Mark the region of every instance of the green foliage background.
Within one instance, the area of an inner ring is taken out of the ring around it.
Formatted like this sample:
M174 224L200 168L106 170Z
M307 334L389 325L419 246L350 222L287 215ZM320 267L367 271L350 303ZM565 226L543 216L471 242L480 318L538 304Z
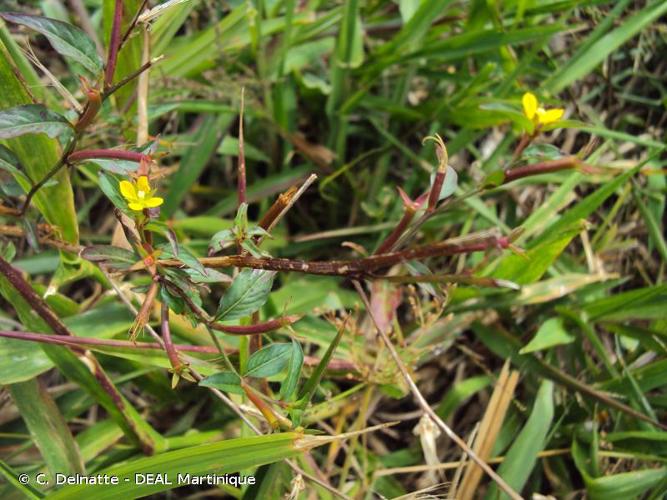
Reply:
M378 247L404 213L396 186L415 198L428 188L436 162L432 143L421 140L436 133L444 138L458 182L450 203L412 234L409 245L423 245L491 229L507 234L520 227L516 252L497 249L395 267L394 274L448 274L441 282L412 284L374 281L368 287L375 313L393 332L392 338L418 387L441 418L468 440L489 409L505 361L521 375L486 458L503 457L495 470L517 493L598 498L663 498L666 492L667 310L665 219L666 1L543 0L243 1L191 0L154 12L146 39L140 22L120 52L115 82L140 68L145 40L149 40L151 57L165 56L150 69L147 120L161 174L155 184L165 201L160 213L182 248L181 259L196 272L214 234L233 228L237 205L238 126L243 88L250 227L258 221L279 195L314 172L318 177L261 247L274 257L325 260L355 258ZM259 437L209 389L218 386L234 403L250 405L240 384L219 355L188 352L186 360L210 381L200 386L183 379L172 389L171 363L163 350L126 344L90 344L96 362L64 346L0 337L0 473L2 498L140 496L167 489L131 486L45 488L17 482L18 473L115 471L124 478L138 471L255 474L257 486L221 489L234 498L318 497L392 498L414 492L454 495L465 467L446 469L439 476L409 467L461 461L462 451L444 435L437 438L435 458L413 431L421 416L348 279L280 272L232 321L245 326L254 310L265 320L283 315L304 316L299 322L263 336L266 351L253 354L248 338L214 332L172 311L170 325L176 344L237 349L231 364L278 403L272 407L295 425L329 434L359 430L380 422L399 420L399 426L345 441L303 441L302 430L273 433L256 410L249 418L266 434ZM25 219L14 215L21 194L57 163L67 141L40 133L0 141L3 200L0 229L3 253L77 338L126 340L135 317L97 266L66 247L52 248L47 239L83 246L119 244L112 191L127 164L115 163L115 177L99 176L110 164L88 162L64 169L37 196ZM50 73L82 104L81 64L58 54L44 36L0 20L0 110L37 102L75 122L77 113L27 55L27 43ZM546 106L566 108L565 120L540 135L519 160L529 165L575 154L592 168L547 173L477 191L484 178L507 168L528 121L521 111L521 95L532 91ZM42 15L82 27L106 60L114 10L114 0L20 2L0 0L0 10ZM135 148L140 120L136 79L104 103L98 119L80 140L77 148ZM5 277L0 277L2 331L52 333ZM227 268L201 297L207 311L245 291L224 295L234 270ZM138 307L150 279L144 272L114 277ZM475 496L492 499L505 495L485 476ZM125 30L143 2L123 0ZM122 396L120 409L98 375L104 371ZM504 280L520 287L479 287L481 278ZM307 479L303 491L292 483L296 466ZM175 491L184 497L200 491L192 486ZM354 363L354 370L335 368L342 361ZM40 224L48 223L54 232L44 237ZM96 258L121 261L128 253ZM326 372L316 361L333 359ZM157 310L149 322L159 329Z

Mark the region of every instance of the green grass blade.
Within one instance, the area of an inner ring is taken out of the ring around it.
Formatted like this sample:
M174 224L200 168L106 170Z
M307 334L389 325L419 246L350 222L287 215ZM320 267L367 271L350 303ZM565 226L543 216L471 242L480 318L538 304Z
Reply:
M70 474L84 473L84 467L78 448L66 423L57 406L49 394L37 379L8 386L13 399L30 433L32 439L38 448L53 478L56 473Z
M161 211L169 216L177 209L180 203L215 153L233 117L227 114L206 116L193 138L194 144L186 150L181 159L179 169L172 177L169 191L166 196Z
M545 441L554 416L553 382L546 380L541 383L533 409L525 425L506 454L504 460L498 470L498 474L516 491L522 490L537 461L537 455L546 445ZM496 485L492 484L485 498L490 499L495 499L498 492ZM509 498L506 494L502 493L499 498Z
M604 36L586 48L585 52L579 53L566 64L560 67L559 71L546 82L545 87L555 94L591 72L611 54L627 41L638 34L641 30L667 12L667 3L661 0L652 2L635 14L621 23L619 27Z
M78 225L73 198L73 193L67 169L62 169L54 178L58 184L42 188L35 197L35 204L49 223L57 227L62 239L74 243L78 242ZM48 138L42 134L18 137L4 141L17 157L33 182L41 180L59 160L61 152L57 140ZM0 104L0 109L4 109L32 103L31 95L14 72L14 64L3 43L0 41Z
M179 475L201 476L210 474L218 476L241 471L293 457L303 453L298 447L298 440L303 436L298 433L282 433L269 435L230 439L215 443L186 448L132 461L98 472L118 477L119 484L114 486L96 485L74 485L65 487L51 494L50 498L59 500L87 498L93 497L97 500L140 497L179 487ZM135 474L161 474L170 480L173 484L137 484Z

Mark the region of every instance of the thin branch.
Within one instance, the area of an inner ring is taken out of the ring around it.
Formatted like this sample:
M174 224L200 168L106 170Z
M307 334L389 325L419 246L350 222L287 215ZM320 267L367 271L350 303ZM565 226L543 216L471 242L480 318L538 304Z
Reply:
M143 0L141 5L137 10L133 19L126 30L121 40L119 47L119 51L120 51L128 39L136 25L138 21L140 16L145 9L148 3L148 0Z
M264 435L248 418L236 403L219 390L211 387L207 387L208 390L224 403L257 435ZM341 493L329 484L302 471L293 461L286 459L285 461L296 473L300 474L324 488L339 498L348 499L350 498ZM125 305L135 314L137 314L137 310L128 298L122 292L118 286L107 275L114 288ZM188 371L197 382L201 381L204 377L193 368L188 366ZM148 324L146 328L163 346L162 340L155 330Z
M241 90L241 100L239 121L238 156L238 177L237 182L238 206L246 202L246 166L245 157L244 134L243 128L244 112L244 87Z
M521 178L576 168L582 164L581 160L573 156L562 158L555 160L551 160L543 162L505 170L503 183L508 183Z
M169 308L165 302L162 302L161 307L161 331L165 350L173 369L175 375L179 375L183 368L183 364L180 359L178 352L172 340L169 323Z
M307 189L314 183L317 178L317 174L311 174L305 181L303 184L298 190L295 195L291 197L286 205L282 210L273 220L265 230L270 233L273 229L284 216L294 205Z
M164 350L164 342L136 342L114 339L105 339L90 337L63 336L21 331L0 331L0 337L8 338L25 341L84 348L88 349L103 348L109 348L139 350ZM198 354L220 355L221 351L217 347L206 345L174 344L174 348L180 352ZM357 366L348 360L338 359L330 359L326 369L333 371L354 373L358 372ZM318 366L322 358L313 356L304 356L304 365L309 366ZM224 350L224 354L229 355L238 353L238 349L228 348ZM22 326L17 324L18 328Z
M119 82L111 86L104 91L102 95L102 100L106 99L121 88L136 78L144 72L156 64L165 57L161 55L152 59L140 67L132 73Z
M105 72L105 77L104 86L105 90L111 87L112 85L114 75L119 51L121 42L121 33L120 33L123 15L123 0L115 0L114 8L114 12L110 37L108 57Z
M271 332L290 325L298 321L303 316L291 315L263 322L259 322L249 325L224 325L219 323L209 322L208 325L211 329L223 332L227 334L236 335L254 335Z
M356 279L353 283L366 308L367 313L397 366L415 399L425 414L429 416L438 427L451 439L480 467L498 484L498 486L514 500L522 500L522 497L511 488L487 463L480 459L466 443L446 424L441 419L428 403L417 387L406 367L384 329L380 327L367 296L360 283Z
M90 149L88 150L81 150L73 152L67 157L67 161L71 163L79 162L91 159L113 159L129 161L139 163L142 161L150 161L151 157L145 154L133 151L109 149Z
M204 266L213 268L236 267L246 267L258 269L294 272L310 274L357 277L367 275L373 271L391 266L408 260L447 256L482 251L492 248L509 248L510 242L507 237L487 233L477 234L467 238L456 238L430 245L426 245L388 254L375 255L361 259L322 261L308 261L279 258L258 258L246 255L238 255L200 258L199 262ZM173 259L157 260L157 265L168 267L180 267L184 264L178 260Z
M26 212L31 203L32 199L36 194L51 178L55 176L66 163L67 158L75 148L77 140L76 135L70 142L58 161L41 180L32 186L28 192L24 203L21 209L20 216L23 216Z
M136 440L146 454L152 454L154 450L154 444L149 437L138 431L136 424L128 414L126 408L128 404L104 370L95 356L81 347L71 346L72 351L79 357L84 357L88 361L91 372L103 390L109 397L108 403L100 402L110 411L114 409L124 425L124 431ZM17 269L0 256L0 272L14 288L51 329L56 334L68 339L77 338L51 309L42 297L38 295Z

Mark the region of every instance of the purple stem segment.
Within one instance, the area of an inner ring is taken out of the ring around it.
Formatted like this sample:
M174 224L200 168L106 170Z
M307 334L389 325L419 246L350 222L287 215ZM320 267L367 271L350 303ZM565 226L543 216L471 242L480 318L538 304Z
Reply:
M129 161L139 163L142 161L150 161L150 156L139 152L110 149L90 149L88 150L81 150L71 153L67 158L68 162L73 163L93 159L113 159Z
M105 73L105 88L108 88L112 86L121 40L121 28L123 13L123 0L115 0L114 14L109 46L108 58Z

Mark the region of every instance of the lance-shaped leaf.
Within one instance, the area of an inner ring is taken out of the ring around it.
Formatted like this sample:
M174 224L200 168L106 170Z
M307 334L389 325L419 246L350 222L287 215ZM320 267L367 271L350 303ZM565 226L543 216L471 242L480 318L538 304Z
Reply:
M296 389L304 361L304 355L300 343L293 339L292 342L288 364L287 375L281 386L279 396L284 400L290 397Z
M236 277L230 287L221 299L216 316L215 320L231 320L240 318L251 314L263 306L267 299L272 286L273 280L276 273L273 271L267 271L251 269L243 269Z
M117 269L125 269L130 267L140 259L135 253L124 248L108 245L93 245L86 248L81 252L81 256L85 259L92 262L100 262L105 263Z
M269 377L277 374L283 370L290 360L292 353L292 344L286 343L273 343L256 352L249 358L244 376L261 378L262 377Z
M200 381L198 385L208 387L213 387L227 392L241 395L245 394L241 387L241 378L235 373L228 371L224 371L222 372L216 373Z
M103 64L98 54L94 43L83 30L67 23L46 17L6 12L0 14L6 21L23 25L45 35L53 47L57 52L82 66L94 76L98 75L102 68Z
M61 115L49 110L42 105L36 104L29 104L6 109L0 111L0 139L7 139L21 136L27 134L33 134L42 133L46 134L50 137L54 138L71 130L71 124Z

